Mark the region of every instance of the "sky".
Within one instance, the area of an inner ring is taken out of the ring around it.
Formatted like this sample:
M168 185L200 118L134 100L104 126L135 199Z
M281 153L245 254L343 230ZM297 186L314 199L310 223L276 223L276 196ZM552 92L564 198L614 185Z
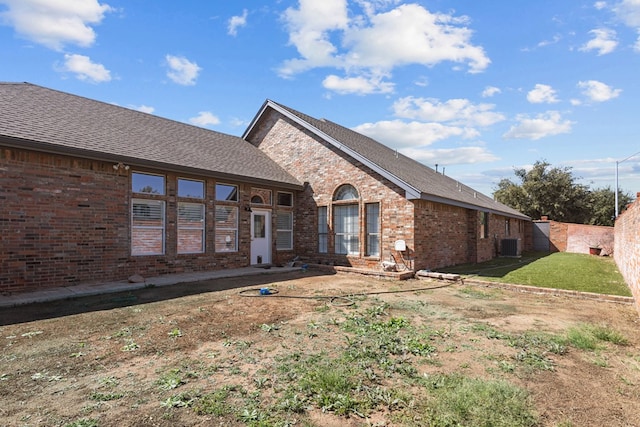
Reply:
M618 187L635 198L640 186L640 0L583 1L579 0L494 1L460 0L403 1L397 0L280 0L268 1L179 0L0 0L0 82L28 82L240 137L267 98L317 118L325 118L369 136L489 196L503 178L520 183L513 170L529 168L538 161L546 161L553 167L568 168L578 182L593 188L615 188L618 170Z

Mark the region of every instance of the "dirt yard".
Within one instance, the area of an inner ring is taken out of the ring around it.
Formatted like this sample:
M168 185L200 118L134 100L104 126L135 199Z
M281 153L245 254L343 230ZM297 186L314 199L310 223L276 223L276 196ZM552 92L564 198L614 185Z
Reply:
M528 425L568 427L599 426L640 426L640 318L631 305L532 294L429 280L389 281L345 274L323 275L311 271L194 283L7 309L0 311L1 346L0 385L0 425L12 426L379 426L455 425L433 422L432 396L424 384L442 374L505 382L526 391L533 419ZM323 366L352 375L357 386L331 400L313 388ZM392 327L408 341L393 338L377 347L358 331ZM580 347L577 342L593 329L601 332L592 347ZM269 287L271 295L260 295L259 288ZM391 348L392 343L405 345L400 350Z

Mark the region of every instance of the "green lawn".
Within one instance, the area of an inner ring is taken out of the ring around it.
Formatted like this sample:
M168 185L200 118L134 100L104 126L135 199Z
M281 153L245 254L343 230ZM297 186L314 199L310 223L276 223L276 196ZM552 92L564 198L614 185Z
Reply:
M612 258L581 254L559 252L550 254L544 253L526 253L520 258L498 258L481 264L468 264L444 269L449 273L456 273L466 277L476 277L482 280L579 291L613 295L632 296L630 291Z

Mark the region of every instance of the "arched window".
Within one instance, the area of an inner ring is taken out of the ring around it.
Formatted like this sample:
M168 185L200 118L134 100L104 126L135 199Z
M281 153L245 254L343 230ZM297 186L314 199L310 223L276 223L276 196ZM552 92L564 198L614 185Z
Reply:
M251 199L251 203L254 204L264 204L263 198L258 195L254 195Z
M359 198L357 190L351 185L346 184L339 187L335 193L334 198L335 202L336 201L357 200Z
M351 201L354 203L341 203L333 206L333 221L335 236L335 254L344 254L357 255L359 252L359 215L358 192L352 185L346 184L339 187L334 194L334 201Z

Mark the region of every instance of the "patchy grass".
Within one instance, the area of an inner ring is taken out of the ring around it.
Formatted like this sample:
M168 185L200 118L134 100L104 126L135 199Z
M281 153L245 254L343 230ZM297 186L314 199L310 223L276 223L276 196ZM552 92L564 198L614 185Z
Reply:
M359 294L348 307L297 298L244 298L234 289L203 294L1 327L0 379L1 413L6 425L106 426L111 425L143 425L315 426L383 427L516 426L607 425L613 407L629 426L640 410L638 346L631 307L611 307L607 304L493 290L486 292L456 284L443 288L439 282L427 292L423 280L391 284L400 292L383 293L389 282L335 275L325 279L308 277L283 281L280 294ZM68 357L81 349L82 357ZM583 402L586 394L594 401ZM373 292L364 296L363 288Z
M542 253L525 253L520 259L508 258L497 258L485 263L469 264L448 268L447 272L460 274L466 277L473 277L483 280L535 286L539 287L561 289L612 295L631 296L631 292L618 270L613 258L570 253L559 252L550 254Z

